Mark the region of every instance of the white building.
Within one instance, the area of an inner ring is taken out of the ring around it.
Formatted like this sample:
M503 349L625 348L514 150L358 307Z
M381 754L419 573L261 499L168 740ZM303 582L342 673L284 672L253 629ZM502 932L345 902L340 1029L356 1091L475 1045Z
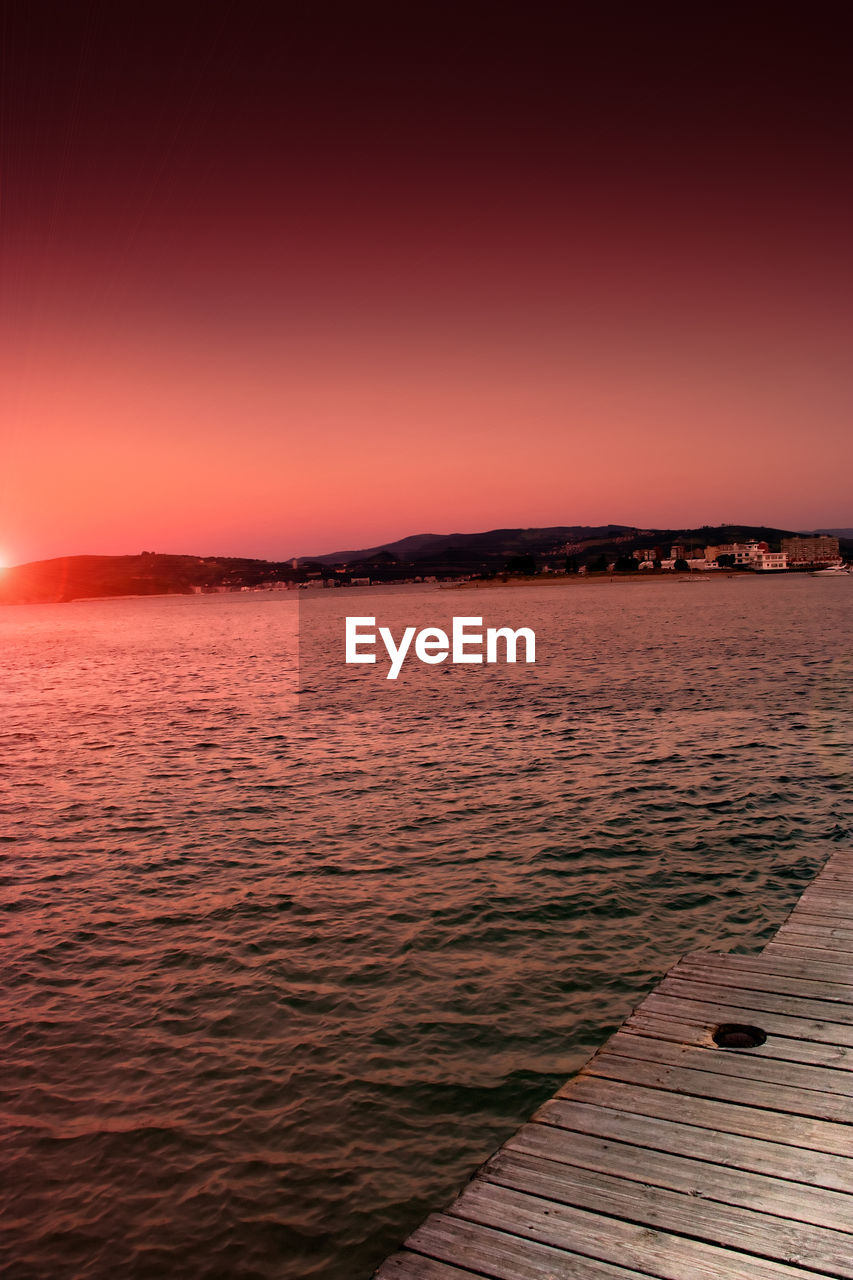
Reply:
M754 570L762 572L787 570L787 552L773 552L765 550L755 550L750 558L750 565Z
M734 543L720 547L720 554L732 555L736 565L749 565L753 552L758 551L758 543L754 542L749 542L744 544Z
M746 543L738 543L724 544L710 550L715 551L714 560L720 555L728 555L733 557L735 565L749 566L753 555L757 552L767 550L767 544L753 540ZM708 554L706 549L706 559Z

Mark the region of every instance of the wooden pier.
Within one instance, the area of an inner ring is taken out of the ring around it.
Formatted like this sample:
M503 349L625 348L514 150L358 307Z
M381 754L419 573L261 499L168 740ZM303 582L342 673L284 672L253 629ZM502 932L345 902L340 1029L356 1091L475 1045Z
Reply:
M485 1164L446 1212L432 1215L376 1273L376 1280L635 1280L775 1280L853 1276L853 853L834 854L763 952L754 956L697 952L681 959L586 1066Z

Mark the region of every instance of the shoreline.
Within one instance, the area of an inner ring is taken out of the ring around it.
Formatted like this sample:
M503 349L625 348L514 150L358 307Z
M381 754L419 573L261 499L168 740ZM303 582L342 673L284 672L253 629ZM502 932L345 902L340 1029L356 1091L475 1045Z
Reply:
M512 577L468 581L442 585L444 589L474 589L537 585L549 585L578 586L587 584L665 582L707 582L715 580L724 580L769 577L809 576L805 574L768 573L713 571L667 571L659 572L573 574L533 575L526 577Z
M587 587L592 585L688 582L693 583L738 579L779 578L800 578L812 576L810 572L772 572L736 571L728 570L709 571L676 571L620 573L554 574L499 577L435 583L414 583L406 581L371 582L369 588L401 586L432 586L444 591L513 588L535 586ZM268 588L237 590L223 592L170 591L71 596L60 599L0 599L0 606L15 608L22 606L68 604L103 601L177 597L271 594ZM272 592L278 596L296 597L296 590ZM346 590L360 590L347 584Z

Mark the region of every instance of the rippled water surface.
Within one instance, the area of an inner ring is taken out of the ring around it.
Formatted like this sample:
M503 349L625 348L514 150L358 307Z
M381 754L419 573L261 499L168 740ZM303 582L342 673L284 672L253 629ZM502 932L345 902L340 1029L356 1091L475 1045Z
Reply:
M3 669L0 762L3 918L0 1104L4 1170L2 1275L22 1280L368 1278L374 1265L581 1063L679 954L695 947L756 947L773 931L831 847L850 836L853 580L790 578L519 587L461 592L398 588L348 594L348 610L426 626L438 613L506 611L537 630L543 660L533 669L438 668L405 672L391 693L372 672L311 674L314 697L296 705L297 603L271 594L79 603L0 610ZM324 594L302 611L321 636L331 628Z

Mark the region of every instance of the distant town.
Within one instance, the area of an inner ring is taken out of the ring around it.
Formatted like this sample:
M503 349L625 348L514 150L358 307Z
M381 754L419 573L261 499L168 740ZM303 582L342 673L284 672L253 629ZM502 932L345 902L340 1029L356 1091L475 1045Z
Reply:
M804 533L756 526L706 526L690 530L654 530L618 525L490 530L482 533L416 535L373 548L276 561L218 556L177 555L146 551L130 556L71 556L21 565L0 572L0 603L53 603L112 596L309 590L400 583L436 584L535 578L717 573L776 574L840 571L853 557L853 528Z
M790 571L808 571L843 565L843 560L837 535L783 537L780 546L773 546L763 539L698 546L675 542L667 549L658 545L636 549L611 558L605 552L584 560L584 544L569 542L538 564L532 554L510 556L499 576L517 574L528 576L576 573L580 575L643 572L700 572L732 569L763 573ZM301 580L283 583L270 581L259 585L260 589L287 586L305 588L370 585L386 581L417 583L472 579L477 576L495 577L495 569L479 575L451 573L388 577L388 561L377 558L374 575L353 573L351 564L306 568ZM291 567L298 570L300 561L294 560ZM228 590L224 585L212 590ZM212 588L196 587L201 592Z

